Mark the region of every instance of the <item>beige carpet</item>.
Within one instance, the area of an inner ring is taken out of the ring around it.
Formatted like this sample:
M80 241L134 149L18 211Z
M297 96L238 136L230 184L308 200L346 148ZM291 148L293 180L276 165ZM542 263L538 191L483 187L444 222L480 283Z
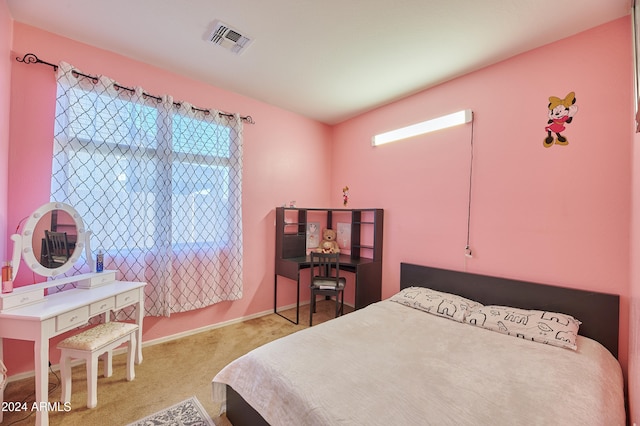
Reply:
M308 327L308 308L303 306L300 313L301 325L295 325L275 314L269 315L160 344L143 347L143 363L135 367L136 376L134 381L127 382L125 376L126 359L124 353L113 357L113 376L109 378L98 377L98 406L94 409L86 408L86 378L84 364L73 368L71 411L67 412L51 412L50 425L127 425L195 395L218 426L227 426L231 423L223 416L217 418L218 408L211 400L211 380L220 369L236 358L265 343ZM34 400L34 379L30 378L8 383L4 397L7 402L27 401L29 408ZM23 420L29 413L5 413L2 425L35 425L35 413ZM335 303L331 301L318 302L318 311L314 316L314 325L333 318ZM59 381L55 373L50 373L50 402L58 402L60 397ZM286 311L288 318L295 318L295 311Z

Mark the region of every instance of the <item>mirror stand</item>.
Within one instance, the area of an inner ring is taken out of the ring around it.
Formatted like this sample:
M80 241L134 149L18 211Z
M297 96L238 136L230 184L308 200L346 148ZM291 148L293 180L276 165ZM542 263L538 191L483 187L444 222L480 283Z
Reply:
M90 243L91 231L85 230L83 221L78 212L71 206L65 203L51 202L39 207L26 221L22 233L12 235L13 244L12 263L13 268L12 279L16 278L22 260L31 271L41 276L51 278L43 283L33 284L14 288L13 292L0 294L0 311L37 302L44 298L45 289L70 283L76 283L78 288L92 288L116 281L116 271L96 272L96 264L91 252ZM73 268L82 255L83 248L91 272L67 277L62 275ZM54 244L58 249L60 243L63 248L62 253L55 253ZM62 242L53 242L56 235L63 237Z
M22 250L29 250L29 248L24 249L23 241L24 239L23 235L18 234L14 234L10 237L13 242L13 252L11 260L12 264L12 270L13 274L11 279L14 280L17 275L21 261L21 256L24 254ZM90 241L91 231L84 231L84 242L77 244L79 247L84 246L85 252L85 256L89 264L91 273L96 273L96 264L92 255L90 245ZM44 276L49 276L53 278L61 273L66 272L67 268L63 272L59 272L60 268L54 269L50 273L41 274L43 265L36 261L28 266L34 272ZM69 264L73 267L73 262ZM74 258L72 257L70 261Z

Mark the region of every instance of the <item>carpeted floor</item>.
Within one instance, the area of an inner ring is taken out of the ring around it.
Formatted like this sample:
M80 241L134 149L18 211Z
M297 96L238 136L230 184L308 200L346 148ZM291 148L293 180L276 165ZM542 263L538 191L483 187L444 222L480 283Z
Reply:
M236 358L265 343L308 327L308 306L302 306L300 314L301 324L295 325L275 314L269 315L160 344L143 347L143 363L135 366L136 378L131 382L127 382L125 377L126 356L122 354L113 357L113 376L109 378L98 377L98 406L94 409L86 408L86 378L84 364L73 368L71 411L50 412L50 425L81 425L108 426L126 425L191 397L195 395L218 426L227 426L231 423L223 416L217 418L218 408L211 400L211 380L220 369ZM8 383L3 400L10 402L27 401L29 408L34 400L34 382L32 378ZM5 412L2 425L35 425L35 413L23 420L28 413ZM314 316L314 325L333 318L335 304L331 301L318 302L318 311ZM50 374L50 402L59 401L60 395L58 372ZM295 318L295 310L284 312L289 318Z

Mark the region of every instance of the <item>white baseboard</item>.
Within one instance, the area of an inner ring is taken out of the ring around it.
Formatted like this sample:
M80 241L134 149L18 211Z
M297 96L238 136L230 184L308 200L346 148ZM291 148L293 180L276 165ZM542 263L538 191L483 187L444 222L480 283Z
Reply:
M268 315L273 314L273 309L268 310L226 321L209 325L162 337L142 342L142 348L167 342L197 334L203 332L219 328ZM35 375L35 370L20 373L7 377L7 384L16 381L36 376ZM279 307L278 311L296 308L296 303L290 305ZM125 353L126 348L122 347L113 352L114 355ZM59 363L49 367L54 371L60 371ZM80 365L84 362L81 360L73 360L72 366ZM309 304L307 302L302 302L301 306ZM346 303L344 304L353 307L351 304Z
M250 315L202 327L147 341L143 341L142 348L174 340L207 331L242 322L248 320L268 315L273 313L272 309L260 312ZM31 370L13 375L7 377L7 383L17 381L35 376L35 371ZM126 347L122 347L113 352L114 355L120 354L126 352ZM58 363L49 367L54 371L59 371L60 367ZM72 366L78 365L84 362L81 360L73 360ZM283 309L295 308L295 304L278 308Z

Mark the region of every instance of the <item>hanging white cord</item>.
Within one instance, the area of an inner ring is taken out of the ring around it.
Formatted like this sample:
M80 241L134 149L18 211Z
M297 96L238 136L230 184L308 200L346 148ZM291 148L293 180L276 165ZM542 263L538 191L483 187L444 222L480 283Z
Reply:
M468 198L467 225L467 231L465 251L464 260L464 269L466 272L467 266L467 259L472 257L470 245L470 223L471 213L472 191L473 164L474 156L474 123L475 121L473 117L471 123L470 148L470 170L469 175Z

